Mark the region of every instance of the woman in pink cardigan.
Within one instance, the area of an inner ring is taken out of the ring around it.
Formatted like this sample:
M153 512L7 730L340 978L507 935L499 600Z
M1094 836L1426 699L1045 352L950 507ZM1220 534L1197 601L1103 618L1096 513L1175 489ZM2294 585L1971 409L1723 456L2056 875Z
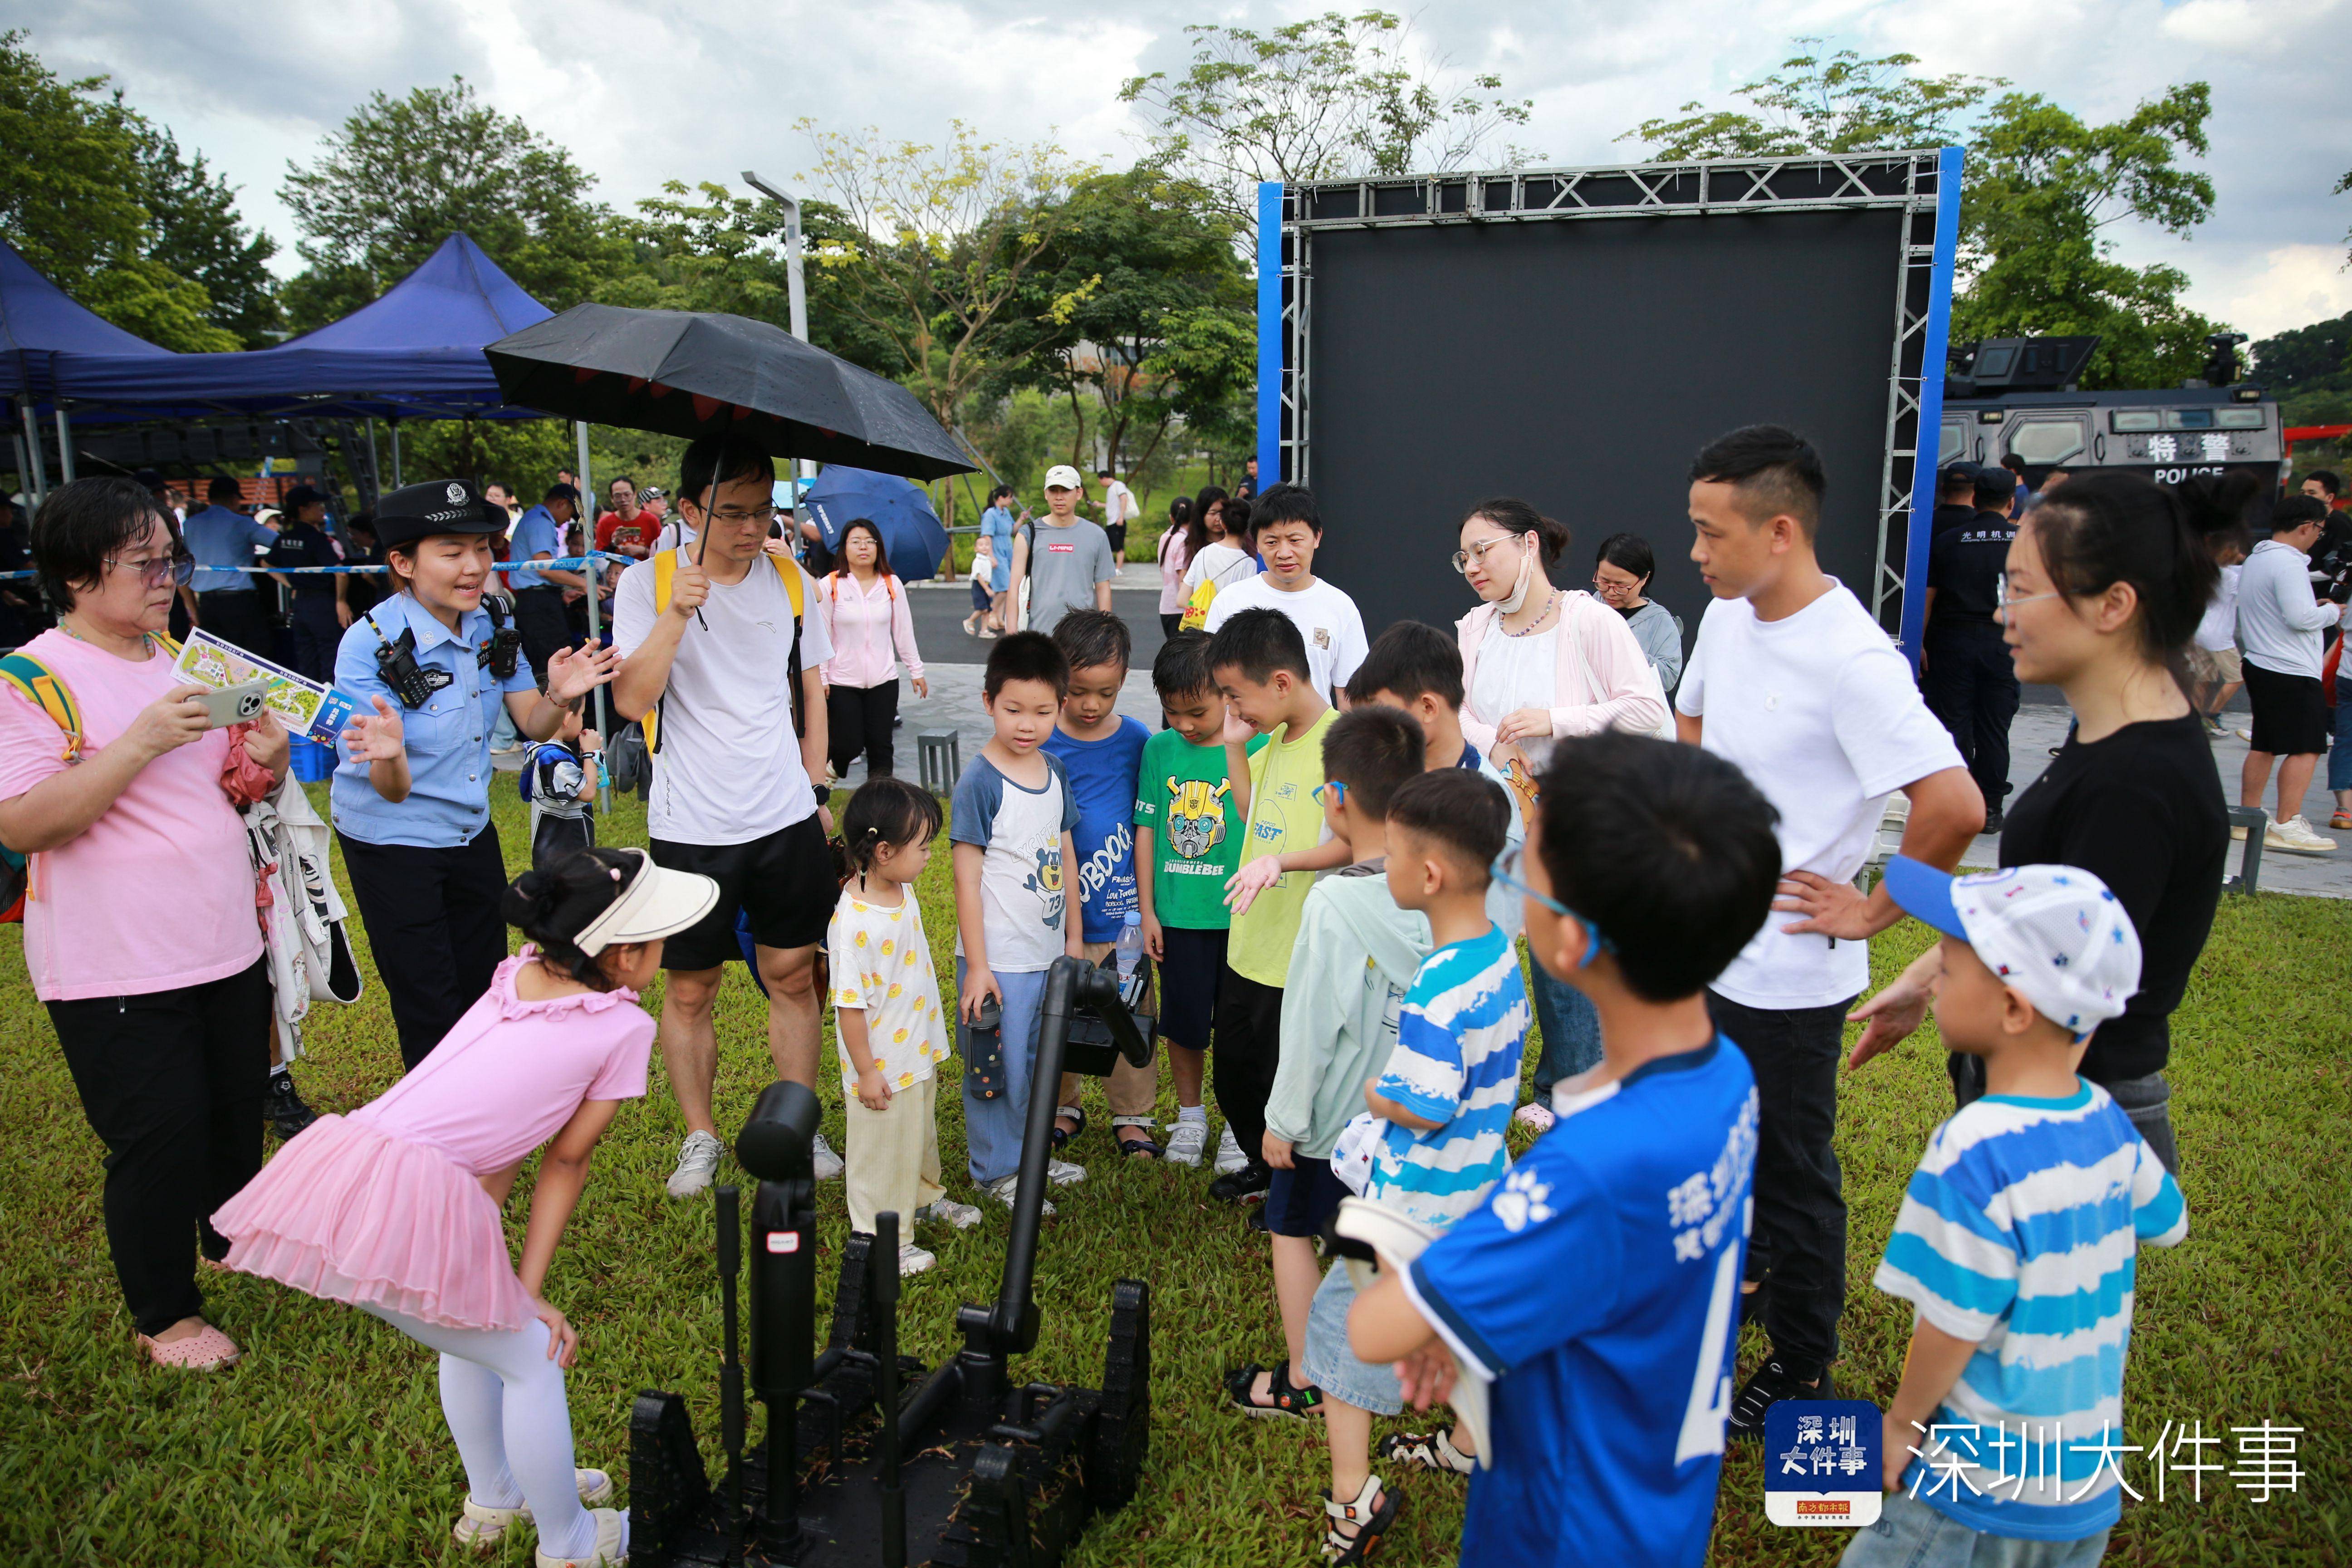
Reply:
M1547 574L1570 543L1568 529L1522 500L1505 498L1480 502L1463 521L1454 562L1483 602L1456 624L1464 667L1463 733L1517 779L1533 779L1543 772L1555 739L1611 730L1671 736L1669 712L1660 681L1622 616L1585 592L1557 589ZM1595 1064L1601 1056L1598 1016L1581 994L1534 966L1534 998L1543 1046L1532 1102L1519 1109L1517 1118L1543 1130L1551 1126L1551 1087Z
M844 776L861 752L866 756L869 778L894 773L893 729L898 707L898 660L903 659L917 696L927 697L929 689L916 642L906 585L892 574L877 525L860 518L845 525L836 569L819 582L821 604L835 652L822 671L826 681L830 763L835 777Z

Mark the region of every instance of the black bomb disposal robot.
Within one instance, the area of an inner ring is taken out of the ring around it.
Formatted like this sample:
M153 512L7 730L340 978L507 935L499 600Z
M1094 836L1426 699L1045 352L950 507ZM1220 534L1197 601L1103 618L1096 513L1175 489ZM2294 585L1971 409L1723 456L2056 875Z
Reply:
M809 1089L781 1080L764 1090L735 1145L740 1163L760 1179L751 1215L751 1383L769 1418L763 1454L745 1457L742 1371L736 1359L739 1223L734 1188L719 1188L718 1215L723 1345L721 1408L724 1472L714 1488L707 1474L680 1395L647 1390L636 1398L630 1427L631 1562L657 1568L693 1564L902 1565L911 1561L967 1568L1052 1568L1096 1511L1119 1509L1133 1495L1149 1440L1149 1287L1140 1280L1116 1280L1101 1389L1012 1380L1010 1360L1036 1344L1040 1315L1031 1294L1057 1085L1062 1071L1107 1076L1119 1055L1139 1066L1149 1060L1150 1026L1122 1005L1116 973L1065 956L1048 971L1014 1213L997 1301L958 1309L963 1349L934 1370L898 1355L898 1234L908 1216L878 1215L877 1237L853 1237L843 1260L827 1345L814 1356L814 1222L810 1151L820 1107Z

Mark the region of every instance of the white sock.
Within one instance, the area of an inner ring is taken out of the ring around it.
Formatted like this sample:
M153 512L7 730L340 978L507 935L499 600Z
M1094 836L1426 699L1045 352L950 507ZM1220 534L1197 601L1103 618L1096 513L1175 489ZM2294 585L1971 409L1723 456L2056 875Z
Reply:
M1199 1122L1205 1125L1207 1118L1205 1105L1179 1106L1179 1121Z
M283 1063L273 1064L270 1072L270 1077L274 1078L290 1075L290 1064Z

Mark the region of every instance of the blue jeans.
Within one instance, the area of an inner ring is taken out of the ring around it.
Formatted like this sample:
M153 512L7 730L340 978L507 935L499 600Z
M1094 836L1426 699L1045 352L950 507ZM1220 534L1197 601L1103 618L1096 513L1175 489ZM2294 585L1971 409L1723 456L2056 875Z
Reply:
M1879 1521L1855 1531L1838 1568L2094 1568L2105 1552L2110 1532L2105 1530L2082 1540L2061 1542L2028 1540L1981 1533L1945 1515L1932 1506L1899 1491L1885 1498Z
M975 1184L984 1184L1018 1173L1024 1137L1035 1055L1039 1044L1042 1004L1046 971L994 973L1003 995L1002 1047L1004 1093L986 1099L974 1092L974 1079L968 1069L962 1081L969 1173ZM968 1068L971 1057L966 1026L958 1023L958 1044ZM956 996L961 995L966 970L965 960L956 959Z
M1543 1048L1534 1077L1535 1102L1548 1106L1553 1085L1597 1065L1602 1054L1598 1016L1591 1002L1575 988L1551 975L1540 963L1532 963L1533 998Z

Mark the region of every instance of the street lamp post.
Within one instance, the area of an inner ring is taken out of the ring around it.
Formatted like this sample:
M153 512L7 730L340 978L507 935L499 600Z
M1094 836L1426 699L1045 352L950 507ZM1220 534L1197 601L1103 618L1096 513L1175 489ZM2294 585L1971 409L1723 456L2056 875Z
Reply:
M781 205L785 213L785 257L787 271L790 332L805 342L808 339L800 205L794 196L762 180L756 173L746 169L742 174L748 185ZM797 475L803 481L814 477L814 464L805 459L796 461Z

